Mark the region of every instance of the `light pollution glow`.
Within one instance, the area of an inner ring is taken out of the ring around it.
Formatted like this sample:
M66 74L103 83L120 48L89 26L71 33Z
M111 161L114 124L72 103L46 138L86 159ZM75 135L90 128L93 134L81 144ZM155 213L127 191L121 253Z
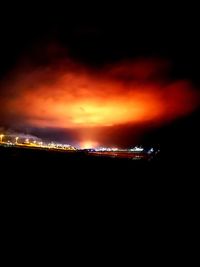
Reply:
M161 61L149 60L142 60L135 62L127 62L103 68L95 71L69 61L61 66L50 67L18 72L16 76L9 84L2 103L4 114L9 117L18 118L18 121L36 127L72 128L70 129L103 127L127 124L156 122L160 123L180 117L192 112L197 105L197 93L188 82L183 80L169 81L166 77L166 64Z

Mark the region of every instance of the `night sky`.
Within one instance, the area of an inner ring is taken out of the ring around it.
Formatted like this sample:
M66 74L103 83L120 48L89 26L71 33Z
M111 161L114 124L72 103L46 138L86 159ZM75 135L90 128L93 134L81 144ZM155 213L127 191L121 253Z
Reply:
M192 147L197 146L199 133L198 127L199 115L199 66L200 61L198 28L199 20L194 11L187 8L176 11L171 8L151 11L147 8L120 8L108 10L104 8L94 12L81 10L56 8L46 9L42 7L18 12L7 9L0 18L1 41L0 46L0 126L2 131L13 131L31 134L48 140L61 141L84 147L86 144L128 147L138 144L155 145L160 145L164 147Z

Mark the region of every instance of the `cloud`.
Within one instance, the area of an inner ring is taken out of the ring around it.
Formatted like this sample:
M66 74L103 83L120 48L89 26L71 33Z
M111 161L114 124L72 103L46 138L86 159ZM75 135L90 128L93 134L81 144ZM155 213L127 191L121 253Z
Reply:
M94 70L68 59L51 63L47 66L37 66L25 68L18 68L12 75L11 79L4 85L5 89L2 94L0 102L1 106L1 111L5 120L10 121L16 125L25 124L34 127L44 127L76 129L81 128L90 128L132 124L139 123L143 124L152 122L162 123L185 115L193 111L198 104L198 96L196 92L188 81L180 80L172 81L167 78L167 71L169 67L169 63L162 60L157 60L153 59L121 62Z

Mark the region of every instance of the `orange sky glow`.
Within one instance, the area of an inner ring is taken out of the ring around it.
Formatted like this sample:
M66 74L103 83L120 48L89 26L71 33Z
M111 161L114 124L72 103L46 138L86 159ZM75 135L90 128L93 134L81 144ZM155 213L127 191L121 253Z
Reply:
M52 67L36 69L30 68L26 70L18 70L7 85L7 93L1 100L2 109L5 115L10 118L15 118L15 123L22 122L27 125L41 128L45 127L73 129L88 129L88 131L82 131L83 139L82 147L87 147L97 141L89 132L94 133L96 128L110 127L120 125L129 125L151 123L151 122L160 124L186 115L193 111L197 107L199 97L189 82L185 80L169 80L166 73L169 67L165 62L152 60L141 60L133 62L124 62L102 68L95 71L67 60L65 64L57 64Z

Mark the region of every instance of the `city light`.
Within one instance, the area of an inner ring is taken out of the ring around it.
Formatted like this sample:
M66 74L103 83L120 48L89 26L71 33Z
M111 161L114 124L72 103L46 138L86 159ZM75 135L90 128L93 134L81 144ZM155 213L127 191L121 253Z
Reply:
M31 148L40 150L57 151L69 152L84 151L85 155L90 156L100 156L104 157L124 159L135 160L146 160L150 161L159 155L160 149L153 147L148 147L144 148L141 146L137 146L130 148L107 147L103 147L97 146L97 142L91 141L86 141L81 143L81 148L79 149L69 144L56 143L51 141L45 142L45 140L38 139L32 141L28 138L26 138L22 135L16 136L6 134L6 140L3 142L2 140L5 135L1 133L0 137L1 139L0 145L3 146L10 147L17 146L15 147ZM14 143L13 138L15 141Z
M5 146L9 147L14 146L28 148L32 147L35 149L43 150L64 151L68 152L71 151L83 151L89 155L97 156L101 156L117 158L123 158L136 160L147 159L151 160L151 159L159 154L160 150L152 147L147 147L145 148L141 146L137 146L130 148L107 147L99 147L97 142L91 141L86 141L81 143L81 148L79 149L69 144L56 143L51 141L45 142L45 140L37 139L32 141L28 138L23 137L23 135L15 136L6 134L6 141L3 141L4 134L0 134L0 141L1 146ZM13 138L15 141L14 143Z

